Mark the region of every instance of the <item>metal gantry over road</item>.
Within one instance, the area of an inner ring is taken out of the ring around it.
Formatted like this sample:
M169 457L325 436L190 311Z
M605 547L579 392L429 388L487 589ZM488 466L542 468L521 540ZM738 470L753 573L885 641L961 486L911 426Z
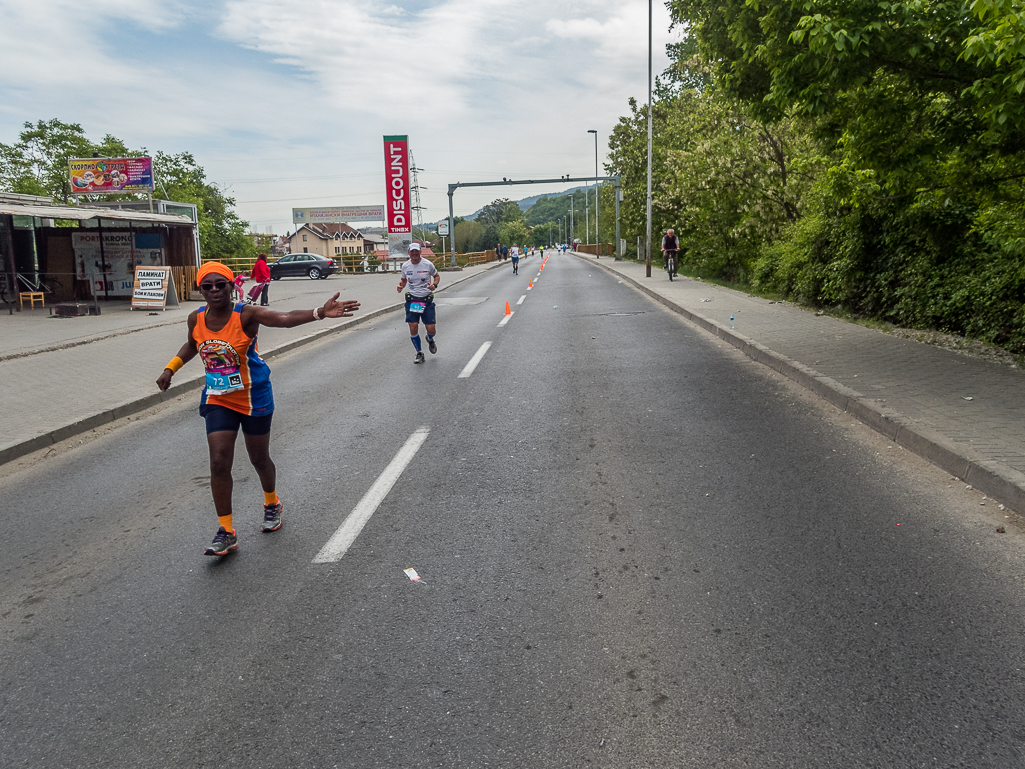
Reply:
M615 190L616 234L615 251L616 259L622 258L622 247L620 235L620 213L621 189L619 176L609 176L597 177L563 177L555 179L520 180L508 180L464 183L460 182L448 184L449 212L449 224L451 236L451 266L456 266L455 233L453 198L456 189L466 187L478 187L565 183L580 182L591 182L596 183L596 188L598 182L612 182ZM598 199L594 204L598 205Z

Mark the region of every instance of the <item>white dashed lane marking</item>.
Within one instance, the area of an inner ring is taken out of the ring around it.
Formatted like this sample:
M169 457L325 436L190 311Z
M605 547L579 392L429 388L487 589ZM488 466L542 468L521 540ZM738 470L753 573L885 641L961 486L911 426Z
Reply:
M514 313L509 314L504 316L500 322L497 327L501 327L507 324L512 318Z
M340 560L379 506L426 439L430 431L430 427L422 426L414 432L346 519L313 560L313 563L328 563Z
M471 375L490 347L492 342L489 341L482 344L481 346L459 374L457 378L467 378Z

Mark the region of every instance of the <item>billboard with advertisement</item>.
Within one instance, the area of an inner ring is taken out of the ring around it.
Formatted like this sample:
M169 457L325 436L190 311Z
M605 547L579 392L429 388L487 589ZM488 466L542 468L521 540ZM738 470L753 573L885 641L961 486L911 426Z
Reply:
M151 157L130 157L121 158L69 159L69 177L73 194L98 194L151 192L155 189Z
M412 224L411 213L410 177L409 168L408 136L384 136L387 208L387 227L389 233L410 233Z
M331 207L297 208L292 208L293 223L298 224L367 222L385 222L385 205L369 205L367 206Z

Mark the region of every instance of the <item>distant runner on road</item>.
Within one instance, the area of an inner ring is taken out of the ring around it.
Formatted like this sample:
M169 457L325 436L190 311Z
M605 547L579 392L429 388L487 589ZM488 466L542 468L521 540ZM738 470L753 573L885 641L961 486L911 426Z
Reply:
M514 275L518 275L518 266L520 258L520 250L517 244L515 242L510 250L511 261L512 259L513 273Z
M205 419L210 460L211 488L219 526L212 543L205 551L204 555L223 556L238 549L237 531L233 526L232 493L233 489L232 468L237 435L240 426L250 461L259 476L265 499L262 532L273 532L281 527L283 506L276 490L276 467L269 454L270 431L274 405L269 368L257 350L257 335L260 325L289 328L325 318L349 317L360 307L359 302L352 300L338 301L338 292L321 307L310 310L277 311L233 301L234 276L230 268L220 262L207 262L197 272L197 282L206 304L189 314L187 340L156 381L161 392L167 390L175 373L198 353L206 370L206 382L201 395L200 413Z
M440 275L431 261L422 258L420 244L414 241L408 247L409 259L401 267L401 278L396 290L400 292L408 286L408 290L405 296L406 321L409 327L411 341L416 351L414 363L419 364L426 362L419 334L419 323L422 319L425 326L428 348L433 355L438 351L435 340L436 326L436 310L433 294L440 282Z

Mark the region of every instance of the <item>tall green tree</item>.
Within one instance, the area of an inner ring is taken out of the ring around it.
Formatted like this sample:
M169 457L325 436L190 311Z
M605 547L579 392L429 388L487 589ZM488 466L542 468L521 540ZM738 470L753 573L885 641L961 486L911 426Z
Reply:
M192 203L197 206L199 221L199 231L203 258L207 260L217 260L227 257L255 258L256 246L247 234L249 223L241 219L234 210L235 200L224 195L218 188L207 181L204 169L198 165L191 153L186 152L170 155L159 151L153 156L154 172L161 186L171 200Z
M764 249L755 271L757 280L794 292L813 303L843 304L857 312L912 326L925 326L977 336L1025 350L1025 183L1025 25L1022 6L1017 0L918 0L896 3L873 0L835 0L827 4L795 0L671 0L675 20L693 30L712 75L712 87L745 106L755 118L771 123L805 115L822 143L824 163L813 190L803 201L804 217L790 226L782 239Z
M46 121L26 122L17 142L9 145L0 143L0 184L6 185L11 192L48 196L60 203L67 204L73 198L69 178L69 160L76 157L91 157L98 152L98 146L88 140L81 125L76 123L64 123L56 119Z

